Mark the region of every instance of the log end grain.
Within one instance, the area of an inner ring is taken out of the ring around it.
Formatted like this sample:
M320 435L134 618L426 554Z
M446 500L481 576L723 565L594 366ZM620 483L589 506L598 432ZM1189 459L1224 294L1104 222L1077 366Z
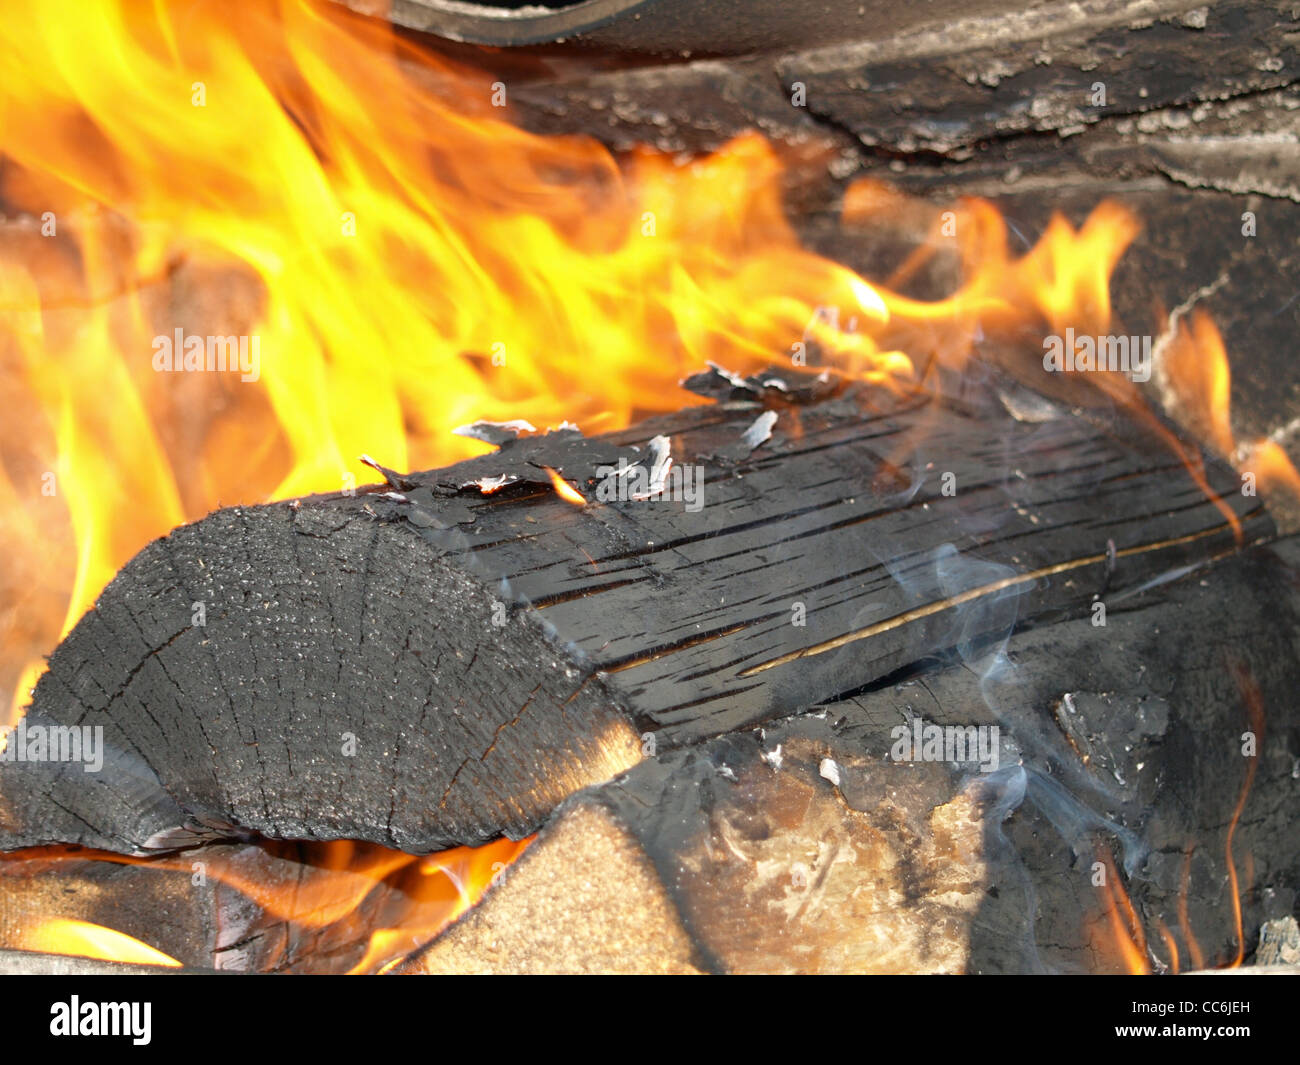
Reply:
M101 730L103 764L45 760L0 762L0 849L59 841L134 853L186 845L202 838L256 833L279 838L366 840L417 852L529 832L567 793L606 779L640 760L639 740L596 679L578 674L528 615L507 615L492 589L444 560L405 523L377 521L359 497L327 497L308 504L226 509L155 542L128 564L51 658L20 733L12 735L6 757L54 724Z

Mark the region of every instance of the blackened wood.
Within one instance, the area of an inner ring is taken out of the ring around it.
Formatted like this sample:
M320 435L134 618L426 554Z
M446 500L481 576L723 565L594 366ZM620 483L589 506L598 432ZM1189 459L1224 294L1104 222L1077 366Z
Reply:
M384 489L218 512L151 545L125 568L58 650L37 689L27 724L104 725L109 757L102 773L51 763L0 763L0 846L67 840L127 852L179 846L207 836L251 831L284 838L364 838L418 852L531 831L564 796L627 769L652 748L716 735L840 696L928 656L1002 636L1014 626L1087 611L1095 596L1118 594L1177 567L1193 565L1271 533L1271 522L1228 469L1209 468L1210 500L1165 445L1137 433L1122 441L1077 416L1024 424L972 397L940 403L856 392L779 410L774 435L751 452L738 444L763 407L731 399L587 442L570 432L521 441L451 469L399 477ZM557 498L545 467L556 468L593 498L600 466L649 456L652 436L667 435L676 461L704 466L703 509L656 500L574 505ZM504 474L521 480L487 498L464 485ZM1238 539L1224 516L1238 515Z
M1111 888L1097 885L1097 860L1106 857L1116 896L1130 898L1142 929L1142 960L1153 971L1210 967L1251 955L1267 922L1291 911L1300 866L1300 839L1293 827L1297 749L1293 666L1300 649L1300 545L1293 539L1115 601L1105 627L1080 619L1019 632L994 651L789 718L656 756L616 780L573 796L477 908L409 960L402 972L552 971L601 952L566 948L589 925L625 946L617 961L622 971L661 972L682 954L683 931L699 966L710 972L1110 972L1124 969L1124 957L1105 909ZM897 744L919 726L986 730L957 760L927 759ZM637 897L655 900L651 936L617 879L585 869L584 854L614 853ZM1228 830L1240 802L1232 843L1237 898L1228 872ZM1245 731L1255 731L1256 747L1243 754ZM1232 914L1240 901L1242 938Z
M1001 868L971 928L971 968L978 971L1123 969L1123 962L1092 880L1101 847L1109 856L1145 928L1148 964L1155 972L1230 964L1241 946L1249 959L1263 922L1292 912L1300 869L1300 838L1294 830L1298 717L1294 698L1296 661L1300 656L1300 541L1294 537L1240 554L1205 571L1112 600L1105 627L1081 619L1017 632L1005 646L942 671L924 673L852 699L854 712L829 707L845 740L878 755L893 743L892 729L916 717L932 723L1000 726L1002 776L1023 771L1023 798L1014 815L987 836L987 847ZM1243 938L1236 929L1231 869L1236 874ZM1231 836L1233 867L1227 862L1229 831L1239 800L1242 808ZM1177 954L1160 931L1163 922Z
M933 15L894 34L844 34L826 48L788 48L784 53L632 66L573 57L561 66L528 63L517 50L475 58L509 84L516 120L540 132L586 132L617 148L651 143L670 151L711 150L753 127L795 145L816 138L867 164L895 159L980 165L1012 142L1087 141L1095 127L1173 109L1185 150L1197 151L1197 125L1221 101L1232 100L1227 117L1259 93L1293 83L1297 77L1296 16L1287 3L1238 0L1199 6L1190 0L1141 4L1128 0L1062 1L981 11L967 4L955 18ZM1291 149L1275 141L1272 154L1283 160ZM1238 146L1237 161L1254 153L1250 145Z

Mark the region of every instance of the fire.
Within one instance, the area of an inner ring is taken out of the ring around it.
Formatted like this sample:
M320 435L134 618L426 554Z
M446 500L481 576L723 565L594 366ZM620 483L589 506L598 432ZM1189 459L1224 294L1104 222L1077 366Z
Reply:
M1253 744L1252 753L1247 754L1242 782L1229 820L1224 842L1224 859L1231 899L1233 928L1236 946L1231 959L1212 963L1214 968L1238 968L1246 956L1240 883L1234 851L1234 837L1253 785L1258 763L1258 750L1263 740L1265 717L1262 692L1250 669L1240 660L1227 663L1243 696L1249 731L1241 738ZM1151 973L1146 938L1142 923L1119 879L1110 853L1103 848L1098 848L1098 859L1104 867L1104 878L1100 890L1103 911L1108 927L1110 948L1118 954L1129 974ZM1194 843L1188 843L1183 852L1180 887L1177 904L1177 918L1190 965L1195 971L1207 967L1204 952L1191 926L1188 903L1190 897L1192 859L1196 848ZM1157 917L1155 926L1169 954L1169 969L1175 973L1180 972L1180 955L1176 940L1163 918ZM1253 879L1251 855L1247 854L1247 885Z
M620 161L591 139L536 137L509 124L499 81L422 52L376 22L309 0L252 0L233 21L222 3L124 0L96 5L74 20L49 0L50 18L15 21L0 52L0 118L7 132L1 190L11 237L0 252L0 392L15 415L0 432L0 501L5 506L6 597L20 605L0 618L17 718L47 649L77 621L121 564L147 541L220 505L337 489L376 478L358 457L369 451L393 468L426 468L464 457L480 446L446 430L473 420L577 421L590 433L692 401L674 385L709 359L743 372L780 358L819 359L839 373L904 388L937 363L959 367L989 331L1041 327L1099 332L1110 325L1109 274L1140 227L1127 209L1104 203L1077 231L1058 216L1028 255L1011 255L1005 223L991 203L963 202L891 281L898 284L946 246L957 250L964 282L946 299L911 300L804 249L781 208L779 154L755 134L689 164L646 150ZM897 207L897 194L861 181L846 194L844 220L856 225ZM1123 379L1097 374L1101 388L1122 389ZM200 295L226 293L219 308Z
M222 504L262 501L375 480L357 457L368 451L393 468L426 468L468 456L480 447L447 431L475 419L506 421L526 410L537 425L576 420L588 433L627 424L635 412L673 409L689 401L673 386L708 359L751 370L800 341L816 306L837 305L855 325L887 318L876 292L848 269L803 250L781 210L777 153L756 135L687 166L646 151L619 165L603 147L585 138L537 138L509 124L489 77L423 54L378 24L322 2L253 0L232 20L226 4L129 0L90 5L75 18L49 0L46 13L0 29L0 123L6 131L1 192L12 236L0 252L0 390L14 416L0 432L6 555L15 560L5 590L43 603L4 617L5 646L27 650L5 670L19 684L11 718L22 708L41 655L78 620L120 565L147 541ZM872 337L824 326L815 331L856 372L883 380L911 369L896 353L874 364ZM208 370L229 340L244 342L237 370ZM45 602L56 587L67 595L57 619ZM187 293L228 292L221 308Z
M476 848L463 847L433 855L417 856L350 841L304 844L267 841L260 845L267 857L283 859L279 879L267 872L268 863L246 863L244 853L227 854L208 850L146 859L78 848L46 848L0 856L0 875L23 876L22 863L29 858L55 866L67 862L87 864L97 862L149 867L191 875L196 856L202 860L206 876L240 893L271 917L311 930L338 925L349 931L344 940L368 943L351 973L379 972L429 941L478 901L495 879L533 842L531 838L520 841L501 840ZM67 916L52 913L23 930L15 942L2 945L52 953L143 964L181 965L154 947L121 932ZM68 904L77 905L78 895L72 891ZM357 923L368 917L375 927Z
M43 920L24 936L22 946L27 950L136 964L180 967L181 963L175 959L131 936L85 921L60 918Z
M1181 321L1177 323L1175 336L1165 352L1163 368L1188 419L1196 428L1221 454L1231 455L1235 446L1233 433L1229 423L1230 373L1227 356L1220 334L1208 314L1198 308L1189 325Z
M576 422L592 434L692 402L675 384L709 359L743 373L780 359L897 389L920 387L938 366L960 368L986 336L1108 329L1110 273L1140 228L1126 208L1103 203L1078 230L1058 216L1028 254L1013 256L1005 222L991 203L965 202L937 221L931 239L883 285L803 248L782 207L779 151L755 133L689 162L644 149L620 160L588 137L537 137L509 123L507 85L423 51L385 26L319 0L245 0L235 19L220 0L106 0L69 11L55 0L36 0L35 9L0 25L0 191L5 239L0 248L0 558L0 685L14 685L8 721L17 721L48 650L76 623L121 565L148 541L217 507L351 487L376 480L363 453L399 470L435 467L482 449L448 429L474 421ZM963 280L947 298L925 302L895 292L931 257L952 252ZM844 223L865 224L898 208L899 198L881 185L859 181L845 196ZM360 876L357 890L400 859L349 854L337 872ZM336 880L308 909L339 914L357 899ZM1101 390L1137 407L1126 380L1098 375ZM1283 481L1285 457L1261 447L1253 455ZM377 934L371 965L406 933ZM478 867L498 850L438 860ZM576 505L584 498L553 472L555 492ZM455 888L462 902L484 886L472 876Z
M574 487L562 478L558 472L548 467L547 472L557 495L566 502L581 506L587 503L586 498Z
M1135 975L1146 975L1152 972L1144 927L1124 887L1111 855L1106 848L1098 846L1097 857L1102 867L1101 883L1098 888L1111 944L1118 955L1126 972Z
M1099 335L1110 329L1112 317L1109 282L1115 266L1140 231L1140 224L1130 210L1112 201L1100 204L1077 231L1063 216L1054 215L1036 245L1020 258L1012 254L1007 222L993 204L972 198L937 216L927 240L876 290L889 317L890 338L904 351L929 354L942 364L960 369L988 333L1015 333L1024 329L1059 334L1070 328L1081 335ZM960 260L963 282L950 296L930 303L906 298L892 291L947 248ZM849 225L879 224L907 209L900 195L869 179L860 179L846 193L842 218ZM1136 400L1124 377L1098 374L1091 383L1117 397Z
M1188 911L1192 858L1195 850L1194 844L1189 844L1184 848L1178 903L1178 919L1192 966L1196 969L1203 969L1205 964L1204 954L1191 927Z
M1163 918L1157 918L1156 924L1158 933L1164 943L1169 956L1169 971L1176 976L1181 970L1180 965L1180 956L1176 940Z
M1230 820L1225 840L1225 855L1231 889L1236 941L1237 945L1234 957L1227 967L1238 968L1244 959L1245 943L1241 905L1241 895L1233 847L1234 837L1252 787L1258 763L1258 751L1263 742L1265 719L1262 693L1256 680L1244 662L1234 661L1231 667L1246 706L1249 729L1248 735L1256 746L1247 757L1244 776Z
M1222 338L1211 316L1198 308L1189 322L1177 321L1172 339L1164 351L1160 368L1184 420L1194 432L1210 443L1219 454L1232 461L1238 470L1255 478L1259 490L1266 492L1282 490L1300 499L1300 475L1277 441L1268 439L1238 443L1231 426L1231 376L1228 357Z

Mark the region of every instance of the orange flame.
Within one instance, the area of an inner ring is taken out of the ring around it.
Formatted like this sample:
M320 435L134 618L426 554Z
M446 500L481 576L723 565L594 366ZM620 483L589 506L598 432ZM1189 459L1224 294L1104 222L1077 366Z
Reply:
M206 876L241 893L271 917L308 929L320 929L351 920L368 902L378 925L364 934L369 946L350 971L357 973L377 972L423 945L479 901L497 877L532 843L532 837L518 842L503 839L477 848L464 847L422 857L351 841L305 844L265 842L259 846L268 859L283 859L278 868L263 862L244 863L252 847L230 854L219 851L190 852L184 855L142 858L81 849L41 848L0 856L0 875L21 875L19 863L27 859L141 866L190 874L196 854L201 856ZM33 922L11 945L23 949L146 964L179 964L149 945L124 934L60 914L48 914ZM68 901L75 906L78 897L73 892Z
M1099 888L1104 916L1108 925L1111 941L1127 973L1137 975L1146 975L1152 972L1143 925L1122 883L1110 852L1099 845L1096 856L1103 866L1103 881Z
M1239 821L1252 787L1258 763L1259 749L1263 742L1265 719L1262 691L1248 667L1242 661L1233 661L1232 669L1246 706L1250 733L1253 738L1254 752L1247 757L1246 770L1225 838L1225 853L1232 899L1237 947L1234 958L1226 967L1231 968L1240 967L1244 957L1244 934L1239 883L1233 849L1233 841Z
M1180 957L1176 941L1170 929L1162 918L1156 918L1157 930L1167 949L1170 957L1169 969L1172 974L1177 975L1180 971Z
M586 504L587 500L577 489L562 478L558 472L548 467L545 467L555 491L560 498L567 502L581 506Z
M1229 415L1231 382L1229 364L1221 336L1209 315L1201 309L1196 309L1190 326L1180 320L1175 335L1164 355L1163 368L1189 420L1220 454L1231 455L1235 446Z
M1188 902L1190 887L1191 863L1195 848L1194 844L1188 844L1184 851L1178 907L1178 917L1180 926L1193 968L1199 970L1205 967L1204 953L1191 927L1188 909Z
M1238 659L1229 663L1245 703L1250 734L1253 738L1255 753L1247 756L1246 769L1229 822L1224 845L1225 862L1231 896L1232 916L1236 946L1232 959L1226 963L1216 962L1215 968L1237 968L1243 963L1245 940L1241 897L1242 890L1237 871L1234 850L1234 837L1254 782L1258 761L1258 749L1263 740L1265 721L1262 692L1250 669ZM1190 843L1184 848L1177 908L1178 922L1192 967L1197 970L1206 968L1204 952L1193 932L1190 921L1188 903L1191 887L1191 864L1196 844ZM1173 972L1179 971L1179 957L1175 940L1162 920L1157 926L1171 954ZM1247 885L1254 879L1253 856L1247 853Z
M1231 371L1227 353L1219 330L1208 313L1199 308L1193 313L1190 326L1184 321L1178 322L1172 339L1164 351L1161 366L1184 420L1194 432L1208 441L1219 454L1232 461L1242 474L1253 474L1261 492L1283 490L1300 499L1300 475L1280 445L1274 440L1266 439L1238 444L1231 426Z
M0 497L14 511L12 588L45 588L52 556L76 573L57 629L45 612L2 620L26 658L6 665L18 682L14 717L40 668L34 657L72 626L123 562L146 541L219 505L336 489L375 478L356 457L368 451L395 468L424 468L467 456L478 446L445 430L476 419L578 420L588 432L626 425L634 416L691 402L674 384L711 358L741 372L809 350L841 374L900 388L917 376L913 358L959 366L988 329L1107 328L1110 272L1139 227L1125 208L1102 204L1078 231L1058 216L1027 256L1009 253L1006 224L990 203L961 204L953 244L966 276L952 296L928 303L893 293L802 247L782 209L777 151L755 134L689 164L644 150L619 163L594 140L532 136L506 122L491 78L426 54L379 24L309 0L249 0L236 20L217 2L116 0L71 20L51 12L0 28L0 120L7 132L0 197L30 221L0 254L0 392L26 414L0 432ZM204 365L215 338L245 339L239 371L177 372L167 366ZM880 188L859 182L846 195L845 219L862 220ZM197 297L213 288L228 293L221 307ZM47 541L66 522L71 537Z

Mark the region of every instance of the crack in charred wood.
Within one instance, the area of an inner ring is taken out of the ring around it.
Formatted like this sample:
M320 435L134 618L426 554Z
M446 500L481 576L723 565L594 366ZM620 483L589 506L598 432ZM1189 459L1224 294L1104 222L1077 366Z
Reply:
M503 728L518 721L532 700L532 696L543 686L540 682L532 691L523 705L511 721L504 722L495 729L491 740L486 750L478 756L472 754L468 755L460 762L447 784L443 792L438 805L439 810L445 809L447 801L462 772L471 761L477 761L481 764L486 757L494 749L498 737ZM477 651L475 651L464 673L468 676L477 657Z
M164 650L171 646L179 639L191 630L191 626L187 625L179 631L170 636L161 644L151 647L143 659L135 666L129 670L124 680L108 699L101 712L106 712L111 705L125 695L133 680L145 666ZM77 719L78 725L82 722L86 713L90 713L89 708L85 708L81 717ZM154 723L162 733L162 726L153 718Z
M272 805L266 793L264 783L266 778L265 769L255 722L250 722L248 726L252 737L252 749L259 768L258 781L259 792L263 802L263 816L270 820ZM251 554L248 517L242 509L237 509L236 514L245 532L241 540L250 572L256 572ZM288 775L292 777L292 768L291 764L292 752L286 743L286 762ZM256 667L257 659L254 641L249 641L249 652ZM238 727L240 723L239 715L232 701L231 710L233 719ZM254 675L261 675L260 668ZM291 511L291 525L293 524Z
M650 574L600 585L586 587L571 592L559 593L529 602L531 607L539 610L584 598L592 597L606 592L616 590L631 585L644 583L653 581Z
M697 433L699 413L677 416L681 460L711 462L707 516L633 502L574 508L541 491L478 502L475 523L432 532L404 519L402 506L369 493L223 511L174 533L164 567L148 548L105 596L105 619L89 618L52 657L52 672L35 705L42 714L63 715L112 703L126 771L137 755L168 783L66 780L55 797L81 814L44 807L69 839L141 846L199 811L216 832L243 825L269 836L364 838L417 851L530 833L565 794L641 759L639 733L653 730L666 748L805 708L838 692L855 690L949 645L943 625L928 622L776 675L764 671L1059 572L1100 573L1111 529L1122 558L1225 533L1223 518L1146 435L1065 416L1048 427L1014 422L993 401L965 411L927 404L911 425L889 413L864 430L858 405L839 401L807 408L804 437L779 436L743 464L711 458L752 422L757 406L708 414L720 429ZM154 649L167 668L138 674L126 698L112 690L169 631L182 596L219 603L197 644ZM1083 609L1087 578L1046 581L1026 590L1020 628ZM1227 536L1122 567L1116 592L1188 570L1224 546ZM40 793L50 781L13 777L23 823L0 840L57 831L40 822ZM957 502L940 500L925 459L951 454L963 490ZM1233 471L1210 460L1208 476L1245 523L1258 501L1240 499ZM338 763L328 736L359 727L374 738L358 760ZM1016 574L951 597L939 550L979 567L959 588ZM486 609L502 597L511 603L510 626L484 628ZM789 600L806 599L813 629L789 629ZM429 506L463 512L467 504L438 490ZM976 619L979 638L1002 621Z
M1105 563L1109 557L1107 553L1100 553L1032 570L985 584L954 596L918 607L866 627L778 657L741 671L739 676L748 677L796 660L821 654L981 598L999 591L1088 566ZM1180 537L1123 549L1115 552L1115 558L1126 557L1190 543L1224 531L1231 527L1225 524Z
M760 618L753 621L739 624L718 631L697 635L669 645L665 645L643 654L626 659L613 661L602 665L600 671L604 673L615 673L657 660L679 651L707 643L743 630L751 625L765 619Z
M517 714L512 718L499 724L493 732L492 739L488 747L479 757L479 761L483 762L492 753L503 730L517 724L532 703L533 698L543 685L539 683L531 692Z

